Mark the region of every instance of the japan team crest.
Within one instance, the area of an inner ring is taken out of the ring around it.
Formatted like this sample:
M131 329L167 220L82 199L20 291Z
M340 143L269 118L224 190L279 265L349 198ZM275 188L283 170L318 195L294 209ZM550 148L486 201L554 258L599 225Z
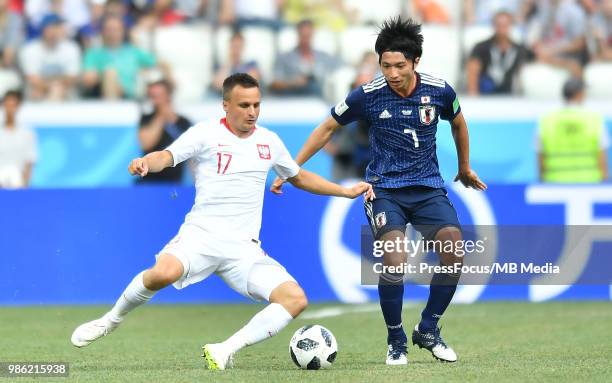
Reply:
M379 212L375 217L375 224L377 229L379 229L386 225L387 221L385 212Z
M428 125L432 123L436 118L436 107L431 105L426 105L428 106L420 106L419 109L419 114L421 123Z
M258 151L260 159L269 160L271 159L271 155L269 145L263 144L257 144Z

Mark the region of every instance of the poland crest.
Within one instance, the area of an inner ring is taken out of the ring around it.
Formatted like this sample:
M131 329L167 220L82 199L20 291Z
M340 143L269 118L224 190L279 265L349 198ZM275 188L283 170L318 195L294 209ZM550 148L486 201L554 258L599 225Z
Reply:
M270 150L269 145L263 144L257 144L257 145L259 156L261 159L270 160L271 158Z

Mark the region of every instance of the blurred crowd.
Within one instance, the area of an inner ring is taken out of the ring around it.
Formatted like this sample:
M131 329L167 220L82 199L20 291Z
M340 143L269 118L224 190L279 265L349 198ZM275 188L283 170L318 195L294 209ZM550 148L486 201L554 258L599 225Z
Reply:
M156 30L179 25L197 26L208 25L214 34L201 44L215 45L214 31L230 27L232 32L224 49L228 57L216 56L210 79L201 93L202 97L219 89L222 79L233 72L244 71L261 78L264 64L255 57L245 58L245 37L241 30L250 27L266 28L275 33L288 26L296 26L297 36L294 49L276 53L273 69L264 83L271 94L322 96L325 77L344 64L338 56L317 48L312 36L320 29L339 32L356 25L375 24L367 16L368 7L382 7L382 3L351 0L0 0L0 92L21 85L27 100L60 100L86 98L135 99L146 96L146 82L164 79L172 83L180 69L158 57L149 40ZM459 32L475 26L493 26L491 35L483 37L462 59L465 76L455 87L471 94L510 94L519 91L516 77L524 62L535 61L565 69L580 78L586 63L598 61L612 61L612 0L471 0L459 1L437 0L384 1L388 14L410 16L428 25L455 25ZM366 54L355 69L357 85L377 75L376 58ZM460 9L449 9L451 3Z
M0 0L0 96L8 94L4 104L6 114L1 145L18 153L20 167L18 184L27 185L36 154L31 133L17 135L12 112L24 99L31 102L94 99L146 100L152 109L143 114L140 123L139 140L144 153L164 147L188 127L191 122L174 112L173 97L180 102L198 102L208 95L219 96L223 78L237 72L247 72L261 80L263 91L271 95L324 97L334 103L351 88L368 82L380 75L377 55L373 52L372 29L388 16L399 15L416 19L426 27L444 29L453 40L438 39L424 53L436 48L442 52L442 66L448 67L444 56L450 44L460 45L456 79L448 79L458 91L475 96L524 94L519 79L526 66L535 63L567 73L561 83L569 78L582 81L589 66L612 62L612 0L385 0L381 2L361 0ZM362 177L368 161L368 126L355 124L342 131L325 149L334 157L334 179ZM160 175L160 180L177 181L182 177L180 171ZM161 35L170 30L182 32L169 35L162 50ZM367 34L352 34L345 32L362 28ZM329 92L330 83L340 90ZM603 76L612 76L609 66Z

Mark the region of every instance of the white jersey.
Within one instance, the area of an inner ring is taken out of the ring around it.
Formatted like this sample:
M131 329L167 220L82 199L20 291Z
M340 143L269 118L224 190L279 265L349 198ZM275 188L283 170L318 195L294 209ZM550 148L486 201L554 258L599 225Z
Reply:
M185 222L197 226L219 238L234 239L258 239L260 230L265 184L268 172L272 167L283 180L297 175L300 169L276 133L257 125L254 131L248 138L239 138L229 130L225 119L200 122L190 128L166 149L173 155L174 166L188 159L194 176L196 191L195 204L186 217Z

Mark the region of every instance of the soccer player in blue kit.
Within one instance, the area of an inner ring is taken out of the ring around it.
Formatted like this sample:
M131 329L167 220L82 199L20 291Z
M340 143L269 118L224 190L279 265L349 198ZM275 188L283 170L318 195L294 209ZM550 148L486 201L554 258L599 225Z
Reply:
M296 162L302 165L330 140L334 132L342 126L357 120L366 121L370 126L370 161L366 174L367 181L374 185L376 199L365 204L365 210L376 240L404 242L406 225L410 223L428 240L456 243L463 238L456 212L448 197L439 170L436 152L436 130L440 118L450 122L458 156L458 175L454 178L465 186L484 191L487 187L470 167L468 130L455 91L444 80L416 71L422 52L423 37L420 24L398 17L382 23L375 46L383 76L350 92L346 99L332 108L331 115L314 130L296 157ZM430 351L435 358L447 362L455 362L458 356L442 339L438 322L452 300L460 275L456 273L435 273L431 279L429 297L419 322L412 332L412 343ZM403 274L384 272L379 277L378 289L381 309L388 331L386 365L407 365L407 337L402 325ZM406 262L406 254L399 249L384 253L382 265L393 266ZM449 266L462 263L462 258L446 250L438 252L441 264ZM280 194L283 181L277 179L272 186L272 192Z

